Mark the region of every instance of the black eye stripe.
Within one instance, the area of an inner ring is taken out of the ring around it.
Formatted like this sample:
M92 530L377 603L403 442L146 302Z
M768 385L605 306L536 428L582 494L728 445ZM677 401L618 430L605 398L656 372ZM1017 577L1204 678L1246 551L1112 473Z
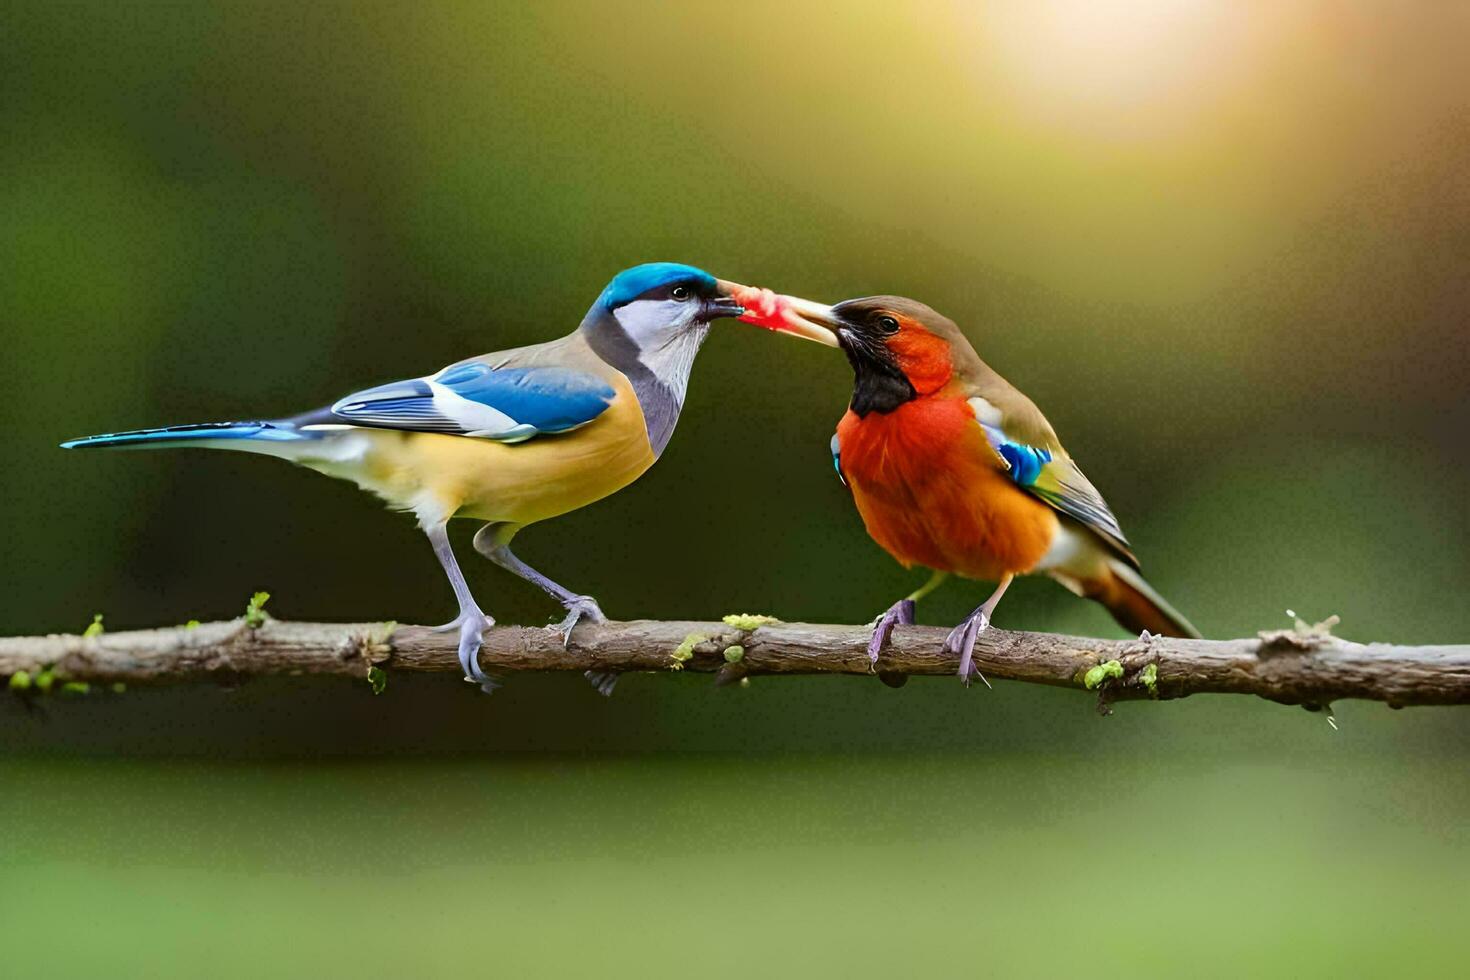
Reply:
M865 335L879 343L885 343L883 339L899 331L902 327L901 318L887 307L862 301L851 301L837 304L833 310L847 326L850 333L858 335Z

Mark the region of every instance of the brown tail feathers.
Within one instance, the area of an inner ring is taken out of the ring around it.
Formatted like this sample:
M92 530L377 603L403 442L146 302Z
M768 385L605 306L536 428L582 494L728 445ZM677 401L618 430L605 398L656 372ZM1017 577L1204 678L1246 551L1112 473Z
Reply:
M1200 634L1190 622L1151 587L1136 570L1121 560L1111 558L1106 562L1107 574L1082 582L1083 594L1106 606L1117 622L1135 635L1146 629L1150 634L1182 638L1199 638Z

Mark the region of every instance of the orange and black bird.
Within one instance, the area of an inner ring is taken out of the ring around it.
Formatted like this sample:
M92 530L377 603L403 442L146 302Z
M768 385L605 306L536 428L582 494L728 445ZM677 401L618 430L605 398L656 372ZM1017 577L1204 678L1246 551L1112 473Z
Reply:
M876 620L868 654L875 662L895 625L912 623L914 604L951 575L999 583L993 593L948 635L945 648L960 657L960 678L969 684L976 640L1015 575L1046 574L1077 594L1102 603L1127 630L1178 637L1198 637L1197 630L1142 579L1134 553L1106 502L1066 451L1048 421L1032 401L982 361L957 324L922 303L898 296L871 296L828 305L749 288L736 298L748 310L741 320L841 348L851 364L855 379L850 404L831 441L833 465L848 488L871 537L905 567L925 566L934 572L926 584L888 609Z

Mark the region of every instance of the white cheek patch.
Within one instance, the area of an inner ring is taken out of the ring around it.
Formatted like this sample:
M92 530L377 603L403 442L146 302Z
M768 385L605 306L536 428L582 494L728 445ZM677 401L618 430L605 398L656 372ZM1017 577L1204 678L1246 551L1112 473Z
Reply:
M633 301L614 310L613 314L628 335L642 351L663 347L689 327L699 308L698 303L692 300L681 303L673 300L650 300L642 299Z
M699 319L702 305L693 299L681 302L671 300L635 300L613 310L612 315L636 350L633 363L618 365L630 379L644 416L650 442L656 456L661 453L673 431L682 407L694 359L709 331L709 324Z
M694 361L710 328L706 323L682 331L668 343L656 349L643 352L640 359L668 390L678 406L682 407Z

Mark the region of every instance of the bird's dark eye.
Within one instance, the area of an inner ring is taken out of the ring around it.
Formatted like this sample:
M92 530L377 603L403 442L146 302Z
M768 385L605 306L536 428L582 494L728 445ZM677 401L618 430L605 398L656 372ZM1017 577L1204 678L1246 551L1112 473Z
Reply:
M683 302L687 300L691 297L692 293L689 287L681 284L673 286L670 291L671 298L679 302Z
M895 333L899 328L899 324L895 317L886 315L882 315L877 318L876 322L879 328L885 333Z

